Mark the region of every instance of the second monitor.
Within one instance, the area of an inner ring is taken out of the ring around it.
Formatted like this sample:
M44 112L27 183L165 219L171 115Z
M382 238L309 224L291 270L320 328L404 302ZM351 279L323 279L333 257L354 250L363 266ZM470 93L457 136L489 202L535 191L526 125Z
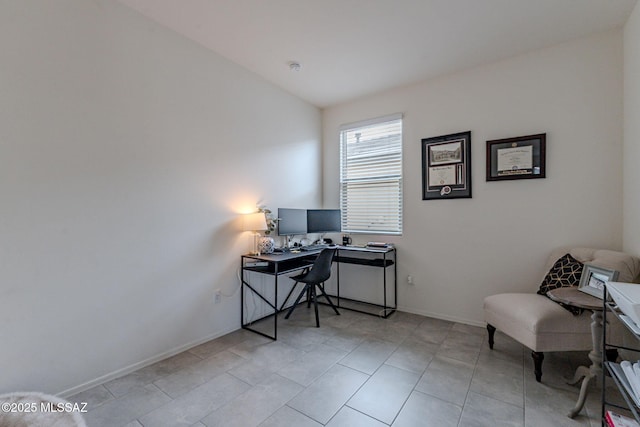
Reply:
M305 235L307 232L307 211L304 209L300 209L278 208L278 234L282 236Z
M311 209L307 211L307 233L324 233L341 232L341 213L340 209Z

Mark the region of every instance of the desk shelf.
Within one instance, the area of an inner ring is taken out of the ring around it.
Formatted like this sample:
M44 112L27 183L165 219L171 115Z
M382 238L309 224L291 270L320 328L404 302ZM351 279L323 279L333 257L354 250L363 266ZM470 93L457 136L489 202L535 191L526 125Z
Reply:
M389 259L378 258L372 259L359 258L353 257L337 256L335 261L342 263L360 265L378 267L388 267L394 265L395 263L393 260Z
M263 274L273 275L277 274L279 275L286 274L312 266L314 261L312 257L306 257L299 259L282 261L278 264L269 262L266 266L248 266L244 265L243 268L246 271L250 271Z

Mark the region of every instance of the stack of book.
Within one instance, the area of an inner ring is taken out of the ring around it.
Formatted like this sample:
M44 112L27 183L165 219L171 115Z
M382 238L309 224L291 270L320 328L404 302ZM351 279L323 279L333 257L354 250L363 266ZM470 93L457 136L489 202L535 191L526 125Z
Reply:
M383 242L368 242L366 246L372 248L388 248L392 246L391 244Z
M608 427L640 427L639 423L633 419L616 413L612 411L608 410L606 413L605 417Z

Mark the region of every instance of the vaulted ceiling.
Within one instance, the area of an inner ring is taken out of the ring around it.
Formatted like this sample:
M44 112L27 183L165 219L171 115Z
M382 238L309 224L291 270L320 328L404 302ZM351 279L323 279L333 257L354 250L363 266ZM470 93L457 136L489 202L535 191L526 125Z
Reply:
M118 0L124 4L261 76L276 85L319 107L326 107L386 89L409 84L573 39L623 26L637 0L179 0ZM291 62L300 63L300 70L292 70Z

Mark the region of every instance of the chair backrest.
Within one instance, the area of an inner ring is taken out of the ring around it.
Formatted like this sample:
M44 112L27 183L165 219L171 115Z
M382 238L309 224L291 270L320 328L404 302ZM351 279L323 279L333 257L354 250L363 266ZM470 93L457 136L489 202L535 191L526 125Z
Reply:
M320 253L316 259L311 269L307 274L302 281L306 283L321 283L327 280L331 274L331 266L336 250L335 248L325 248Z

